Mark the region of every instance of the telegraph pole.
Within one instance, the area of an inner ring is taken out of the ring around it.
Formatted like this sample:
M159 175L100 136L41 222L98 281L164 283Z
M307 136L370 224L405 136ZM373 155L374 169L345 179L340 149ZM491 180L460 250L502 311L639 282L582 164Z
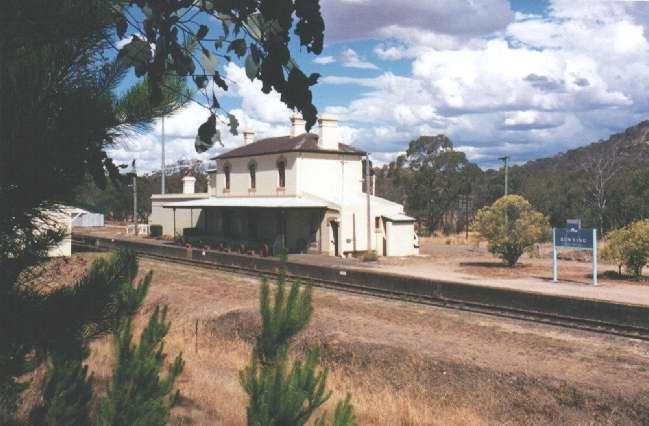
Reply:
M166 172L165 163L165 119L162 115L161 124L161 194L165 194L165 176Z
M509 156L505 156L498 159L502 160L504 162L505 176L505 196L509 195L508 194L508 164Z
M135 161L134 159L132 164L133 170L133 179L132 183L133 191L133 208L134 228L134 234L138 236L138 230L137 207L137 175L135 165Z
M371 219L370 202L371 198L370 193L370 178L369 180L370 174L370 169L369 154L366 155L365 174L365 187L366 191L367 211L367 252L369 253L371 249Z
M464 194L465 208L465 239L468 240L469 236L469 196L467 193L465 196Z

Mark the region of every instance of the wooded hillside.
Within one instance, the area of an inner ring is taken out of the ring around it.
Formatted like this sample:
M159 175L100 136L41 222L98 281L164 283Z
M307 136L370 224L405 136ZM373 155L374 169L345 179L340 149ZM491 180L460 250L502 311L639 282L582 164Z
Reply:
M525 164L509 167L509 193L521 195L530 201L533 206L549 216L552 225L563 225L568 218L581 218L584 226L597 227L605 232L649 216L649 121L644 121L604 140L550 157L529 161ZM448 175L448 182L455 184L462 181L461 190L449 191L449 183L441 182L426 191L413 188L409 179L420 172L411 166L415 153L411 148L407 153L388 165L375 169L377 180L377 195L405 203L408 213L417 216L429 230L460 231L464 229L464 218L468 202L469 218L478 209L493 202L504 194L504 170L480 170L474 167L466 167L449 174L448 151L454 148L449 144L444 155L430 151L436 162L443 161L437 167ZM449 206L438 213L439 219L435 221L430 214L423 213L420 207L422 199L432 200L430 210L434 209L433 202L440 206ZM439 195L438 199L431 199L430 190ZM431 168L430 172L440 174Z

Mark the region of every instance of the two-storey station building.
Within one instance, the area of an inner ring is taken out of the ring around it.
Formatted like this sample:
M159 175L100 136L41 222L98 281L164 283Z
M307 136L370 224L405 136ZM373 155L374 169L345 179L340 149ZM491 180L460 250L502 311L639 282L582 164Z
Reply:
M290 253L308 252L340 256L374 250L381 256L405 256L418 254L418 241L414 227L414 219L404 214L403 206L371 194L368 201L365 185L363 161L368 156L365 152L342 143L336 118L327 114L318 118L318 134L305 132L303 118L292 116L291 134L285 136L268 138L254 141L254 133L244 130L244 145L215 157L216 168L209 171L208 193L193 193L193 176L185 177L183 194L152 195L152 212L148 223L162 225L164 235L180 235L185 228L195 228L210 238L253 244L263 243L273 248L286 247ZM367 236L368 204L370 225L370 248Z

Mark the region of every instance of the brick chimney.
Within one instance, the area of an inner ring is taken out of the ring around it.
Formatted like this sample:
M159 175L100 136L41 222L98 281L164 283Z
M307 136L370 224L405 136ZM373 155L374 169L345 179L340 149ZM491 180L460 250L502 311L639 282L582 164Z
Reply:
M244 130L243 133L244 145L247 145L253 142L255 133L253 130L247 129L248 130Z
M318 144L319 148L325 150L336 151L339 149L338 145L340 142L340 132L337 123L337 119L334 115L328 114L321 114L318 119L319 129L319 135Z
M291 121L291 127L290 136L295 137L307 132L306 131L305 126L306 123L301 114L296 114L292 115L290 119Z

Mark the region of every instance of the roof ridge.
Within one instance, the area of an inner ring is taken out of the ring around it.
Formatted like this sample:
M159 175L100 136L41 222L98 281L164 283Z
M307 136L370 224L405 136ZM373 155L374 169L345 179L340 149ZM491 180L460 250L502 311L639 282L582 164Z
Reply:
M365 152L357 149L349 145L338 143L338 150L330 150L322 149L318 144L318 134L306 132L296 136L279 136L261 139L245 145L234 148L210 159L222 159L242 157L249 157L270 154L277 154L287 152L316 152L335 153L355 155L365 155Z

